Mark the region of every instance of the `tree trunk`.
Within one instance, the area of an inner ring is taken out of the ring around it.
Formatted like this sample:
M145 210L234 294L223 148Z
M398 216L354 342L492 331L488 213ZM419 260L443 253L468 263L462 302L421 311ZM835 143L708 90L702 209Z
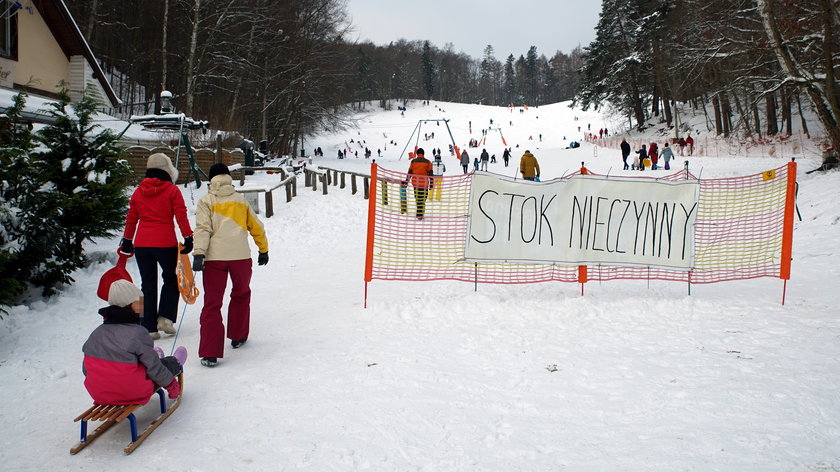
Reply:
M798 92L795 95L798 107L798 111L801 121L802 130L810 140L810 134L808 129L807 122L804 116L802 109L801 99Z
M714 110L714 118L716 134L719 135L723 133L723 129L721 115L721 107L718 93L713 97L712 102Z
M657 117L659 116L659 107L660 95L659 88L657 85L653 85L653 90L651 104L651 108L652 116Z
M161 91L167 90L167 63L168 63L167 59L168 51L167 47L168 37L168 26L169 4L169 0L164 0L164 7L162 25L161 57Z
M94 30L96 23L96 15L98 4L98 0L92 0L90 6L90 10L88 18L88 22L86 31L87 35L87 41L92 43Z
M767 133L769 135L776 135L778 132L778 128L775 97L773 93L768 93L765 95L766 105Z
M721 93L720 95L721 109L723 129L724 137L728 137L731 133L732 129L732 124L731 120L732 114L730 102L727 94Z
M191 116L194 99L196 77L196 72L194 69L197 59L196 55L198 39L198 34L200 23L200 13L202 0L194 0L193 18L186 72L186 96L185 113Z
M234 128L233 123L237 108L239 96L242 88L242 80L238 80L232 97L231 106L228 117L228 128ZM248 62L251 63L254 37L256 28L256 21L252 21L249 35L247 51L248 53ZM263 127L262 139L267 139L264 131L265 127Z
M752 133L751 128L751 120L749 114L745 112L737 93L733 93L732 97L735 103L737 114L741 117L740 120L744 125L744 129L746 133L747 137L751 137Z
M823 61L825 94L815 83L816 79L809 73L801 69L792 54L781 35L773 15L773 6L770 0L757 0L758 10L767 36L770 44L784 73L806 92L835 151L840 149L840 127L837 120L840 115L840 99L837 95L832 58L833 32L833 8L830 0L821 0L820 4L822 12L821 17L823 21ZM836 157L826 152L823 158L823 169L837 167Z
M752 111L754 122L754 129L760 139L762 135L760 116L756 100L752 100L750 105ZM754 86L751 86L751 90L747 95L757 96L755 92Z
M788 136L792 135L792 105L790 97L790 93L784 87L780 90L781 94L782 114L782 118L783 126L785 130L785 134Z

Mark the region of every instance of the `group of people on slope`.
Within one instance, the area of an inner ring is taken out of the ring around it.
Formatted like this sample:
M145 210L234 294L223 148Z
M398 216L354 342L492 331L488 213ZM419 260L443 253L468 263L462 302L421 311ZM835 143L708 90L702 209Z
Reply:
M405 195L408 184L412 185L416 207L416 218L422 220L425 216L426 201L430 197L441 200L442 177L446 169L439 152L434 155L434 162L428 160L425 156L424 148L418 148L414 153L407 172L407 179L402 183L401 194L401 212L406 214ZM537 158L527 149L520 160L520 170L523 180L539 181L540 169ZM469 157L467 151L461 151L460 161L464 174L468 173ZM506 166L510 157L510 153L506 148L503 156ZM482 157L483 162L490 159ZM486 150L482 153L486 155Z
M652 170L658 170L660 157L664 162L664 170L670 170L670 162L674 157L673 151L667 142L664 144L664 148L660 154L657 143L651 142L649 148L643 143L640 149L635 151L636 155L629 164L628 159L631 153L631 146L623 137L620 146L622 152L623 170L638 170L642 171L649 167Z
M247 237L249 233L259 250L258 265L268 264L268 242L263 226L242 195L234 190L229 170L224 164L215 164L209 169L210 188L197 204L193 233L182 194L176 185L178 173L168 156L158 152L148 157L145 177L130 198L125 228L119 249L122 253L135 255L141 278L141 289L125 279L113 282L108 291L108 306L99 311L104 323L95 329L83 346L85 385L96 404L145 404L157 387L166 387L171 398L176 398L181 390L175 377L180 372L187 356L186 348L180 347L169 357L153 345L160 333L175 334L179 293L176 269L179 249L175 229L176 221L183 240L181 254L193 253L192 271L203 272L204 305L201 311L199 353L202 365L213 368L224 355L225 328L221 312L228 276L232 282L227 321L227 335L234 349L241 347L249 337L252 263ZM162 284L158 292L158 266L161 272Z
M496 162L495 154L491 155L488 153L486 149L482 149L480 156L475 158L473 162L473 171L480 171L478 170L488 171L488 164ZM470 156L466 149L460 151L459 161L465 174L469 173L470 161ZM505 167L508 167L511 156L510 148L504 148L502 155L503 162Z

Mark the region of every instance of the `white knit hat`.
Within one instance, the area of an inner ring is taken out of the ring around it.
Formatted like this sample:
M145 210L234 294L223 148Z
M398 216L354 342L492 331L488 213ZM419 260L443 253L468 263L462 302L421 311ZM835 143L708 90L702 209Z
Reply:
M164 170L170 175L173 183L177 183L179 173L172 163L170 159L166 154L160 153L156 153L150 155L147 161L147 169L152 169L152 168Z
M138 287L128 280L122 279L112 283L109 289L108 296L108 301L109 305L124 307L127 306L140 299L144 295Z

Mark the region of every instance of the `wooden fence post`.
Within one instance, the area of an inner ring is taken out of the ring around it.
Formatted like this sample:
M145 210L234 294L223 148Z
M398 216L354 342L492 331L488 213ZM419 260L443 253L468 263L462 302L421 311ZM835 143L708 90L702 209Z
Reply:
M326 172L323 174L322 181L322 191L323 195L327 195L328 193L328 188L329 174L330 173Z
M271 190L267 190L265 193L265 208L266 218L272 217L274 213L273 206L273 199Z
M370 180L369 177L365 177L364 180L364 197L365 199L369 199L370 187L369 189L370 184Z
M286 199L287 203L292 201L292 189L291 184L292 186L292 181L290 181L286 183L285 187Z
M355 195L358 191L357 186L356 174L351 174L351 193Z
M347 173L343 172L340 175L340 188L342 188L342 189L346 187L346 178L345 180L346 174Z

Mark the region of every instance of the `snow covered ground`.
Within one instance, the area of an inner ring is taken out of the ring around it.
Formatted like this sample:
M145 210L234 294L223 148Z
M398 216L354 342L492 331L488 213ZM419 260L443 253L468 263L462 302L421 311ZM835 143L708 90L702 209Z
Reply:
M835 295L840 277L838 247L840 173L804 174L819 164L815 157L799 158L799 206L803 219L795 221L793 273L783 307L781 280L763 279L695 286L667 282L621 281L588 285L583 298L577 285L555 283L515 286L479 285L456 282L372 282L369 287L368 309L364 309L363 262L367 201L333 186L327 196L300 188L292 204L275 197L276 216L263 220L269 234L271 263L254 269L251 338L243 349L229 350L215 369L202 368L197 357L199 303L186 307L178 343L189 348L183 405L130 457L121 452L129 440L128 426L118 425L76 456L68 455L80 432L72 419L91 402L81 382L81 344L100 321L96 288L100 275L114 263L98 263L75 274L76 283L54 298L14 307L0 324L0 461L3 470L216 471L246 470L421 471L813 471L840 470L840 314ZM406 111L371 112L361 116L358 128L307 139L306 148L321 147L327 157L314 159L316 164L368 171L370 162L362 157L336 160L338 149L383 151L377 163L392 169L408 169L408 159L398 156L419 119L448 118L457 144L463 146L493 119L514 151L512 167L501 164L501 134L491 130L485 147L500 160L489 170L511 176L524 149L530 149L541 162L543 181L585 165L597 173L622 174L618 153L584 144L579 149L562 149L564 142L582 138L577 126L599 128L605 123L596 113L571 110L564 103L525 110L431 102L427 107L414 101ZM731 157L691 158L690 170L706 179L751 174L783 165L788 159ZM462 172L446 150L450 139L443 125L423 124L419 144L425 148L442 147L449 173ZM118 237L91 245L90 252L112 253ZM190 208L207 188L182 190ZM157 409L152 403L141 410L139 423L149 422ZM169 351L174 338L165 336L156 344ZM276 180L278 175L256 175L249 182ZM423 134L435 131L435 140L424 141ZM138 282L136 265L128 266Z

